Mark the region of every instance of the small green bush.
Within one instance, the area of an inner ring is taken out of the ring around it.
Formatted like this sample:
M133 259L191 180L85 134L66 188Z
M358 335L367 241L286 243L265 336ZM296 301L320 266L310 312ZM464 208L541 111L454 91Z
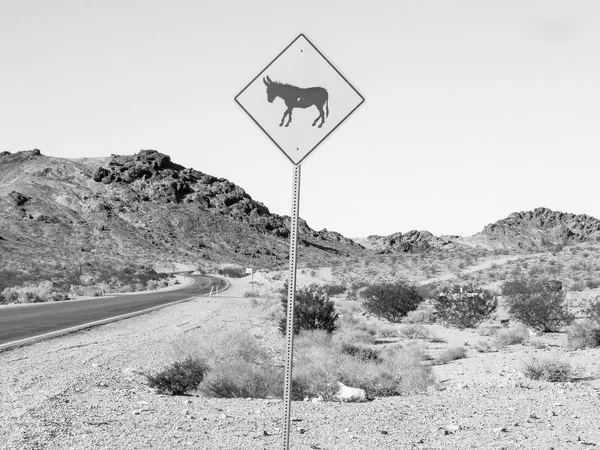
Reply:
M367 286L361 293L363 299L363 305L369 313L394 323L400 322L409 312L417 309L423 300L422 296L417 289L401 282L394 283L380 283Z
M296 290L294 306L294 334L298 334L302 330L324 330L331 334L337 327L336 322L339 316L335 309L334 303L329 298L326 289L315 284L297 289ZM286 335L287 323L287 289L284 289L285 293L281 293L281 301L285 316L281 320L279 324L279 329L282 334Z
M442 353L438 356L436 360L435 359L436 364L445 364L455 360L462 359L466 358L467 352L465 347L461 346L455 346L453 347L449 347L442 351Z
M595 348L600 346L600 327L595 323L590 320L580 320L572 323L567 329L567 346L571 349L576 349Z
M509 315L513 318L536 330L547 332L555 332L573 320L574 316L568 311L565 299L565 294L558 282L551 280L528 278L503 283L502 291L507 303Z
M563 382L569 380L571 373L571 368L569 363L555 358L548 358L538 359L534 358L525 362L523 372L526 377L535 380L539 380L551 382Z
M492 313L496 311L498 303L497 298L488 291L470 285L454 285L439 294L434 301L434 305L438 319L445 323L458 327L459 329L470 328L474 328L490 317Z
M176 361L161 371L154 374L144 374L150 387L155 388L160 392L175 395L183 395L197 388L203 380L205 375L208 370L208 366L204 360L187 357L183 362Z

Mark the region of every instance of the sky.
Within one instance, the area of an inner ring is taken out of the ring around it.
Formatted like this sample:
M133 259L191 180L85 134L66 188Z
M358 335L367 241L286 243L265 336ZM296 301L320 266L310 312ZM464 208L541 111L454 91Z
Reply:
M145 1L0 0L0 152L39 148L45 155L64 158L97 157L156 149L171 156L172 161L236 183L275 213L290 215L294 166L234 101L234 97L302 32L306 35L367 100L302 163L300 214L312 228L335 230L349 237L384 235L416 229L435 233L468 236L513 212L542 207L600 218L598 175L600 164L600 2L593 0L401 0L387 1L321 0L287 1L197 0ZM271 106L282 114L286 105L278 98Z

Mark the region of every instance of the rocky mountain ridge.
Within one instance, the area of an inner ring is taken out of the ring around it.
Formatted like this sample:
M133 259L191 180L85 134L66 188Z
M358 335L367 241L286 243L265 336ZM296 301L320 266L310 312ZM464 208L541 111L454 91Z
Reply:
M265 205L252 199L243 189L230 182L172 162L169 156L154 150L143 150L134 155L113 155L108 158L63 159L44 156L38 149L17 153L1 152L0 157L0 255L5 267L17 267L31 260L76 261L97 258L120 260L133 259L147 263L158 260L230 262L263 266L284 264L288 257L289 217L272 214ZM326 230L314 231L301 219L299 226L299 256L314 259L362 253L365 249L338 233Z
M585 214L578 214L565 213L542 207L529 211L514 212L507 217L488 225L480 232L473 236L466 237L447 235L438 237L425 230L418 231L414 230L404 233L397 233L387 236L372 235L365 238L354 240L367 248L378 253L418 253L431 250L450 251L471 248L477 248L487 250L500 250L535 251L546 247L570 245L582 242L600 240L600 220Z

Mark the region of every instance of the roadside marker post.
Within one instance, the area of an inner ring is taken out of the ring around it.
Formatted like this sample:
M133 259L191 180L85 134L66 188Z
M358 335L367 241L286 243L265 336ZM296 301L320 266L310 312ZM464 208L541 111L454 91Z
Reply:
M294 166L292 196L292 210L290 228L289 270L288 297L286 317L286 358L284 388L284 416L282 449L289 450L290 434L294 332L294 315L297 263L297 246L300 194L301 163L364 103L365 98L313 43L304 34L300 34L242 89L235 98L236 102Z

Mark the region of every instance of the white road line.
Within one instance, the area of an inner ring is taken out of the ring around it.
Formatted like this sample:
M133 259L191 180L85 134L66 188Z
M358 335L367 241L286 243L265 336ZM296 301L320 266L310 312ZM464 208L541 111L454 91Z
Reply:
M14 348L30 344L39 341L55 337L93 327L102 325L148 313L162 308L198 298L201 297L190 297L185 299L141 310L88 323L35 336L7 343L0 345L0 352Z

